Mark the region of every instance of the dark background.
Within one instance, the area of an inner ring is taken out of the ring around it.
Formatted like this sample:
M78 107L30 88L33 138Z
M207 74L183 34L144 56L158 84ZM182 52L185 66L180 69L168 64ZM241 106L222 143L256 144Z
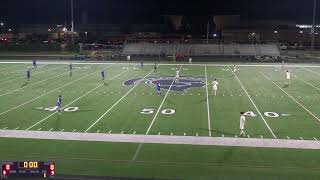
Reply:
M313 0L222 0L74 0L75 12L75 22L80 22L83 12L87 14L88 23L122 24L127 23L156 24L161 22L161 15L171 15L175 14L190 15L241 15L242 18L253 20L279 20L290 21L298 23L312 23ZM70 21L70 0L0 0L0 20L12 24L62 24Z

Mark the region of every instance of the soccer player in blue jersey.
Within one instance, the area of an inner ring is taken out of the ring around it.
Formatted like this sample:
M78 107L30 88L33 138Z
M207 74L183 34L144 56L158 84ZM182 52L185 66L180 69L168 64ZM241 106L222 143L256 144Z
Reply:
M36 68L37 68L37 63L35 59L33 59L33 67Z
M31 72L29 68L27 71L27 80L29 81L31 77Z
M156 87L157 91L157 95L160 96L161 94L161 84L158 82L157 81Z
M61 114L61 110L62 100L62 98L60 94L57 101L57 108L58 106L57 110L59 114Z
M69 67L69 76L71 77L72 76L72 72L73 66L70 62Z
M72 63L70 63L69 66L69 70L72 71L73 67Z
M157 72L157 63L155 61L154 68L154 72Z
M101 72L102 79L104 82L105 78L105 71L104 70L102 71Z

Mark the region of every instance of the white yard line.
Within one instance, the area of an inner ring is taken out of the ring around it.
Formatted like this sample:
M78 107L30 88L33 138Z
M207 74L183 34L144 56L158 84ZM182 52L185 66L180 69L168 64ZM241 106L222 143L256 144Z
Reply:
M84 131L87 132L94 126L99 122L100 122L102 118L106 116L114 107L126 97L127 97L128 94L138 86L136 85L138 85L148 76L154 71L152 70L141 79L125 94L112 106L103 114L93 123Z
M145 134L146 135L148 135L160 111L160 110L162 107L172 87L172 86L174 83L176 79L176 77L175 77L169 87L169 88L166 93L158 109L157 110L157 111L152 120ZM139 144L139 145L136 151L135 152L134 156L132 157L131 161L135 161L135 160L137 157L139 153L142 146L142 144ZM179 73L182 67L182 64L179 69ZM172 132L171 135L173 134ZM159 133L160 135L160 132Z
M32 75L31 73L32 76L46 72L52 70L59 68L61 67L56 67L54 68L49 69L42 71L33 73ZM23 79L27 77L23 76L21 77L20 77L12 79L2 82L0 82L0 84L2 84L13 81L19 79Z
M320 76L320 73L312 70L306 67L303 68L307 70L308 70L308 71L318 75Z
M25 105L38 99L49 94L58 90L67 86L83 79L93 74L93 73L97 73L97 71L94 72L89 74L88 74L82 77L68 83L55 89L48 91L48 92L37 97L23 103L19 105L5 111L0 113L0 116L7 113L20 107Z
M26 68L24 64L20 65L22 64L13 66L9 67L6 67L0 68L1 72L3 70L9 70L14 68L18 68L23 67L21 68L25 67Z
M291 95L288 93L276 83L263 73L261 72L260 72L265 78L269 80L275 85L289 97L299 105L312 116L318 121L320 122L320 119L309 110L299 102Z
M31 85L24 86L24 87L9 91L9 92L2 94L0 94L0 97L10 94L11 94L20 90L33 86L40 83L48 81L48 80L62 76L66 75L64 74L69 74L69 72L65 72L65 73L60 74L46 79L39 81L35 83L29 84Z
M245 88L240 80L237 76L232 70L230 66L229 67L230 71L233 73L239 83L246 94L253 105L262 119L269 130L271 134L272 134L275 139L277 138L276 136L268 124L258 108L254 102Z
M135 161L140 151L143 144L141 143L140 143L134 155L131 160L133 163Z
M207 106L207 110L208 124L209 134L210 138L212 136L211 131L211 124L210 111L209 102L208 87L207 71L207 67L206 69L207 66L205 66L205 72L206 88L206 92Z
M63 107L61 108L63 109L69 106L75 102L81 99L86 96L100 87L104 85L105 84L101 84L97 86L86 93L79 97L73 101L69 103ZM58 113L59 112L55 112L51 114L44 118L38 122L27 128L26 130L29 130L34 127L46 120L52 116ZM114 80L112 79L116 78L126 72L127 71L124 71L119 74L110 79L110 80Z
M312 84L308 82L301 78L300 78L297 76L293 74L292 73L293 76L301 81L302 81L314 88L320 91L320 88L319 88Z
M172 86L174 83L176 79L176 77L175 77L169 87L169 88L166 93L160 105L157 110L157 111L152 120L145 134L147 135L151 129L155 121L155 120L157 117L160 111L160 110L162 107L172 87ZM182 64L179 69L179 73L182 67Z
M53 129L54 128L50 128L49 131L52 131Z
M188 136L148 135L115 134L90 133L74 132L59 132L37 131L11 130L0 130L0 137L13 138L41 139L59 140L76 141L84 141L107 142L114 142L148 144L152 143L161 144L174 144L195 145L216 146L239 147L253 147L272 148L276 148L311 149L320 149L320 141L312 140L297 140L275 139L246 138L238 138L216 137L200 137Z

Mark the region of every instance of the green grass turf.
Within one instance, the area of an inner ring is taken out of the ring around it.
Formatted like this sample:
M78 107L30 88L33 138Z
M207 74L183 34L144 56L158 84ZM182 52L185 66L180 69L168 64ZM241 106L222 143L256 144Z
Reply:
M319 171L319 158L317 150L299 150L256 148L221 147L211 146L173 145L144 144L136 161L132 162L131 159L138 145L137 144L121 143L88 142L70 141L57 141L22 139L13 139L1 138L0 160L53 160L56 164L56 171L57 175L63 175L67 174L78 175L109 176L120 176L143 177L187 179L304 179L316 179L320 176Z
M285 88L285 72L277 67L239 67L236 75L260 112L261 116L228 66L206 66L198 66L182 65L180 76L208 78L208 99L210 119L209 128L207 104L207 92L205 87L189 89L185 92L169 91L163 88L161 96L156 96L155 87L142 82L136 86L124 86L123 82L129 79L141 78L151 72L148 77L174 76L179 65L160 66L155 74L152 66L145 65L144 69L140 69L139 64L106 64L100 65L94 64L74 65L73 75L69 76L69 65L54 65L40 64L38 69L32 69L32 78L28 83L25 77L27 68L31 68L31 64L0 64L0 129L26 129L46 131L58 131L97 132L101 133L148 134L200 136L218 136L233 137L239 133L239 111L252 111L257 115L253 117L247 116L246 133L255 138L273 138L271 131L279 138L302 139L319 138L319 111L320 71L318 67L304 68L300 67L288 68L292 73L291 85ZM134 163L129 162L135 154L138 144L103 143L2 139L1 149L2 159L22 159L38 155L45 159L55 157L61 165L61 173L66 174L110 175L119 176L125 175L134 176L174 178L181 177L188 179L211 179L212 176L245 179L255 179L263 177L274 178L278 176L298 179L303 176L314 177L320 174L314 169L319 166L316 151L248 148L214 147L167 145L143 145ZM64 112L60 115L47 111L36 109L55 106L58 95L62 95L63 105L71 104L67 107L80 107L78 112ZM212 96L212 82L215 77L219 82L218 96ZM103 86L100 74L100 70L106 70L107 76ZM281 117L269 117L264 115L265 112L277 112ZM176 110L173 115L161 114L166 109ZM139 113L144 109L153 109L155 113L147 114ZM88 164L93 167L86 170L84 164ZM282 117L281 114L290 114ZM80 161L84 163L74 163Z

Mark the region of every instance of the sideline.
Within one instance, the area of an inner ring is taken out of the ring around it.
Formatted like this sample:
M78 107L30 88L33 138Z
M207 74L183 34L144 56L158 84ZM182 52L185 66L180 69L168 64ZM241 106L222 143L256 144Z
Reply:
M32 131L20 130L0 130L0 137L7 138L16 138L39 139L59 140L86 141L115 142L132 143L140 143L163 144L195 145L220 146L243 147L250 147L273 148L303 149L320 149L320 141L312 140L298 140L276 139L241 138L213 137L177 136L153 135L110 134L106 133L89 133L67 132Z

